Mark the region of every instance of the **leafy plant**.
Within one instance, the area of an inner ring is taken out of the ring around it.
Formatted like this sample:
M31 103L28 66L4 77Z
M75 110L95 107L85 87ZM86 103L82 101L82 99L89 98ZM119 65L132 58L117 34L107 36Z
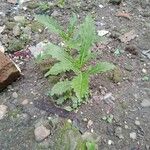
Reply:
M63 8L65 4L65 0L58 0L58 1L57 5L61 8Z
M38 4L38 8L43 11L47 11L50 7L48 3L46 2L41 2Z
M46 47L45 51L41 54L41 57L47 56L51 55L50 56L58 61L58 62L55 63L45 75L45 77L47 77L51 75L57 75L62 73L73 72L72 76L68 78L68 77L55 84L50 93L52 97L53 96L56 95L60 97L62 96L60 95L66 96L65 100L69 99L74 96L74 93L76 95L77 99L77 103L76 107L78 106L85 101L89 94L89 80L90 76L94 74L101 73L114 69L115 66L113 64L106 62L100 62L94 66L90 65L89 66L89 61L93 58L93 54L91 50L92 45L97 41L96 29L95 28L94 22L91 16L89 14L85 19L85 20L82 24L77 27L76 26L77 22L77 18L75 14L70 20L68 27L66 31L52 18L48 16L39 15L41 16L36 16L36 19L40 22L44 24L50 31L57 34L62 38L64 45L65 46L58 46L51 43L49 43ZM74 53L71 52L73 51ZM66 95L67 92L67 97ZM63 103L62 99L61 100Z

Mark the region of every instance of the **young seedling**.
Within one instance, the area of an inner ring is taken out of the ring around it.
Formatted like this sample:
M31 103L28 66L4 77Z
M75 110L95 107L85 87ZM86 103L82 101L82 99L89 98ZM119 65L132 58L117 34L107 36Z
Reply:
M72 72L71 77L69 77L60 81L54 85L50 92L51 96L57 95L57 96L63 98L61 97L63 94L64 100L72 99L74 107L77 107L83 103L88 98L89 94L89 80L91 75L101 73L114 69L116 67L112 64L107 62L100 62L93 66L89 65L89 61L91 61L93 54L91 50L92 45L97 41L96 29L95 28L94 22L91 16L90 15L86 16L85 20L82 24L77 27L76 28L77 17L74 15L71 19L68 27L66 31L52 18L47 16L41 16L37 16L36 18L38 21L42 23L53 32L57 34L62 38L65 45L64 47L55 45L51 43L49 43L46 47L45 51L41 55L43 58L46 54L46 56L50 56L58 61L52 67L45 75L46 77L52 75L56 75L56 76L61 73ZM72 54L69 52L73 50L77 53ZM63 102L62 98L61 102ZM74 96L75 94L76 98Z

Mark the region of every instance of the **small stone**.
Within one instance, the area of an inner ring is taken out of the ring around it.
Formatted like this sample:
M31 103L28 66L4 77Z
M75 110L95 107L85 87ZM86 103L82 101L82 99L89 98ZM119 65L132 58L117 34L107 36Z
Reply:
M91 120L89 120L87 124L87 128L89 128L93 125L93 121Z
M0 41L0 52L4 53L5 51L5 49L2 45Z
M61 14L57 11L55 9L54 12L50 15L53 17L57 17Z
M5 27L5 25L1 26L0 27L0 34L4 31Z
M146 99L144 99L141 104L142 107L150 107L150 100Z
M99 8L103 8L104 7L101 3L99 6Z
M18 95L15 91L12 95L13 98L17 99L18 97Z
M68 119L67 122L72 123L72 120L70 119Z
M83 121L86 122L88 121L87 118L83 118Z
M20 29L19 25L15 25L13 28L13 32L14 36L19 36L20 34Z
M134 140L138 137L137 136L135 132L131 132L130 134L130 138Z
M117 127L115 130L115 134L119 139L123 139L124 138L122 134L122 128L121 127Z
M150 147L147 143L145 146L146 150L150 150Z
M115 143L111 140L108 140L108 145L113 145Z
M39 43L35 46L33 46L29 47L29 51L30 50L32 55L33 55L36 59L38 55L44 51L44 47L45 47L47 43L41 42Z
M42 125L38 127L34 130L34 132L36 141L40 142L41 141L42 141L50 135L50 130L45 127Z
M15 16L14 19L16 22L24 22L25 20L25 16Z
M147 72L147 70L146 69L142 69L142 71L145 75Z
M129 128L128 125L125 125L125 129L128 129Z
M140 121L138 120L136 120L135 123L135 125L139 126L140 125Z
M20 104L24 105L27 105L29 103L28 99L27 99L23 100L24 101Z
M6 114L7 112L7 108L9 108L5 105L0 105L0 120L2 120Z
M14 4L18 3L17 2L17 0L7 0L7 2Z
M98 31L98 36L102 37L103 36L107 35L109 32L110 31L104 30L98 30L97 33Z

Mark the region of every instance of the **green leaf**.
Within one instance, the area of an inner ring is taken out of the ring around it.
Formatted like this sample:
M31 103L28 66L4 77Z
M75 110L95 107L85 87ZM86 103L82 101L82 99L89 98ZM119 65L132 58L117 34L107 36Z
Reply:
M95 66L91 67L88 72L90 74L94 74L106 72L115 68L115 65L111 63L106 62L103 62L99 63Z
M77 22L77 17L74 13L72 17L70 20L67 31L68 35L70 35L70 37L73 33L75 29Z
M83 99L86 95L87 93L88 95L89 89L89 75L85 73L80 73L77 77L76 75L72 81L72 88L73 88L76 95L79 100L82 101L82 97Z
M90 49L93 44L96 40L97 36L96 35L96 31L95 27L94 22L91 16L88 15L85 19L84 23L81 25L79 31L81 43L80 52L80 60L81 66L83 66L85 62L84 59L88 57L87 56L91 54L91 53Z
M73 111L73 108L69 106L67 106L63 108L65 109L65 110L69 112Z
M74 60L70 55L69 56L67 52L63 50L64 49L51 43L49 43L46 48L45 54L46 53L48 55L50 55L54 58L58 60L64 65L65 65L67 70L73 70L76 74L80 73L80 71L75 65Z
M86 144L87 150L95 150L96 149L95 144L94 142L88 142L90 141L86 142Z
M51 94L52 96L56 94L57 95L61 95L67 91L71 89L71 81L66 81L68 80L64 81L61 81L54 85L51 91Z
M51 17L50 17L47 15L37 15L36 14L35 19L49 29L50 29L51 32L61 35L63 32L62 28L61 27L57 22L58 21L56 21Z
M57 63L53 66L52 67L45 75L45 77L48 77L50 75L58 75L60 73L67 71L69 71L71 68L70 64L62 62L59 62Z

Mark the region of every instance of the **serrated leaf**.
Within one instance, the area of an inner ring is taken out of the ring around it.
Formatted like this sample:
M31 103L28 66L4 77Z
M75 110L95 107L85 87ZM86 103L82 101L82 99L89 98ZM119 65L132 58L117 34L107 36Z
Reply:
M52 96L56 94L57 95L61 95L67 91L71 89L71 81L66 81L68 80L64 81L61 81L54 85L51 91L51 94Z
M74 13L72 17L73 18L71 18L68 26L67 33L71 36L72 35L74 30L75 30L75 27L77 23L77 17Z
M58 75L60 73L71 70L71 68L70 64L62 62L59 62L57 63L53 66L52 67L45 75L45 77L48 77L50 75Z
M68 106L64 107L65 110L69 112L70 112L74 109L72 107Z
M96 31L95 27L94 22L91 16L88 15L85 19L84 23L81 26L79 30L80 38L81 38L80 41L81 39L80 55L80 60L81 66L83 66L85 62L84 59L86 57L91 54L91 53L90 49L92 45L96 40Z
M63 50L64 49L51 43L49 43L46 48L46 51L47 55L50 55L54 58L58 60L62 63L67 66L67 70L68 70L70 66L70 70L73 70L76 74L80 72L80 70L77 70L79 69L75 66L74 61L74 60L70 55L69 56L67 52Z
M53 19L54 18L47 16L49 15L37 15L36 14L35 19L49 29L50 29L51 32L61 35L63 32L62 28L60 26L57 22L57 21Z
M73 88L76 95L79 100L81 101L83 97L84 98L86 95L87 93L88 95L89 85L89 75L85 73L83 73L79 74L77 77L76 75L72 81L72 88Z
M87 150L95 150L96 149L95 144L94 142L88 142L90 141L86 142L86 144Z
M111 63L106 62L103 62L99 63L95 66L91 67L88 72L89 72L89 74L103 73L104 72L109 71L115 68L115 65Z

